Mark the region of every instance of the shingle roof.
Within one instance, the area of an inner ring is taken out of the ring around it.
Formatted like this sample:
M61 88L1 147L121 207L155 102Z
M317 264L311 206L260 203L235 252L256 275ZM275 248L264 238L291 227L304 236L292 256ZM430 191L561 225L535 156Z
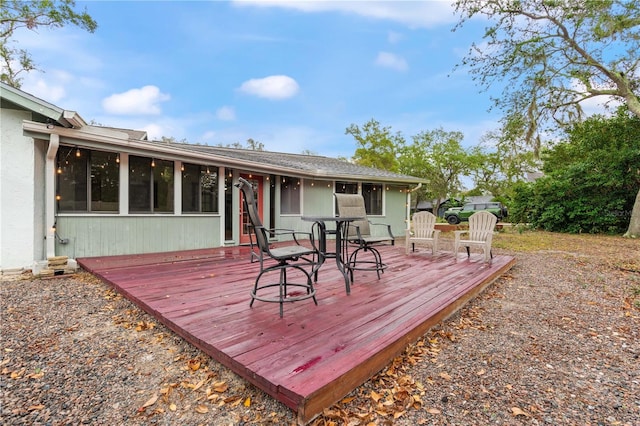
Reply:
M339 159L315 155L295 154L222 147L218 146L198 145L170 142L156 142L160 144L166 144L182 150L209 154L215 159L228 159L247 164L248 169L254 168L258 170L269 171L275 174L298 174L302 176L332 179L338 178L351 179L366 179L380 181L416 184L426 181L421 178L358 165Z

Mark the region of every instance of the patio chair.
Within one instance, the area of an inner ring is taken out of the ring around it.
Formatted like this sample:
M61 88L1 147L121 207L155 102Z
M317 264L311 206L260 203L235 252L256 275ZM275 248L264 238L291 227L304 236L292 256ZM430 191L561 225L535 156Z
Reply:
M347 194L335 193L337 204L338 216L343 217L363 218L348 222L345 238L348 244L353 245L357 247L348 257L346 264L351 276L351 281L353 281L353 270L363 270L376 271L378 278L387 266L382 261L380 253L375 247L376 245L387 244L395 245L395 240L391 230L391 226L386 224L373 223L368 220L363 196L359 194ZM382 226L386 228L381 233L385 235L372 235L371 230L373 226ZM370 252L373 256L373 260L359 260L357 256L363 252Z
M309 233L303 233L285 229L266 229L263 225L257 209L252 186L247 180L240 178L236 185L243 193L244 203L254 233L260 270L251 293L250 308L256 300L267 302L279 303L280 309L280 317L283 318L283 302L293 302L312 298L317 306L316 292L313 286L310 273L300 265L302 264L309 266L311 271L316 263L318 252L315 248L310 248L299 243L298 235L302 235L310 241L311 245L315 247L313 235ZM287 271L293 269L304 273L304 282L291 282L288 278ZM270 238L287 235L292 239L291 244L273 246ZM279 278L277 282L260 283L262 275L278 271ZM266 289L278 287L277 295ZM292 287L305 291L288 292ZM266 265L269 259L276 260L275 264Z
M432 248L432 254L435 255L437 253L440 230L435 230L436 216L429 212L425 211L421 211L414 214L412 218L412 224L411 229L406 229L405 248L406 255L407 253L408 255L410 243L412 247L412 251L415 251L415 243L424 243L431 244Z
M473 214L469 217L469 230L454 231L455 235L454 246L454 252L456 257L460 246L466 247L468 257L470 257L470 246L479 247L483 249L485 262L489 262L492 258L491 246L494 229L497 222L497 217L491 213L484 211L480 211ZM461 238L466 234L469 235L466 239Z

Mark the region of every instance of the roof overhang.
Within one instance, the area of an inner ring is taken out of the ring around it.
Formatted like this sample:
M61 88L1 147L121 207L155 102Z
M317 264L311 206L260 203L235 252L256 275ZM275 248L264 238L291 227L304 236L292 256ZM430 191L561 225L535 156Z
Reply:
M167 144L145 140L131 139L129 133L117 129L86 125L79 128L67 128L30 121L23 121L23 131L25 136L48 140L52 134L58 135L60 144L113 152L125 152L129 154L206 165L213 165L248 171L252 173L268 175L272 174L321 180L337 180L379 182L388 184L409 185L425 183L425 179L403 176L368 176L337 172L324 169L303 170L293 167L288 167L279 165L275 166L263 161L249 160L245 158L240 159L195 149L191 149L189 144Z
M0 83L1 96L3 100L12 104L21 109L29 111L42 117L47 121L60 124L60 126L78 128L86 126L86 123L78 113L74 111L67 111L43 100L4 83Z

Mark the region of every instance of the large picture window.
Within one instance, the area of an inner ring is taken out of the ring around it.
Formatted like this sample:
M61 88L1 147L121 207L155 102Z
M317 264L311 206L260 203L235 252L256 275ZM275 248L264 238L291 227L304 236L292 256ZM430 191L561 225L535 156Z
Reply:
M129 213L144 213L148 212L159 213L172 213L174 209L174 163L171 161L153 159L146 157L129 156Z
M119 166L116 153L88 150L63 146L58 150L57 159L57 187L56 192L57 206L58 212L119 212Z
M288 177L283 177L281 183L281 189L280 210L281 214L300 214L300 205L301 195L300 180Z
M362 194L364 198L366 210L368 215L383 215L383 186L380 184L366 183L362 183Z
M218 213L218 177L217 168L213 169L207 166L188 164L184 164L184 169L182 172L182 211L185 213Z

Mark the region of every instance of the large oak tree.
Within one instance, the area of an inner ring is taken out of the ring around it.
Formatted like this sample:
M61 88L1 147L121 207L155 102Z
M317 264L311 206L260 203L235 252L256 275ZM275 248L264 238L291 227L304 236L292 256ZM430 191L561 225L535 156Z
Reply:
M640 51L640 3L636 0L521 0L457 0L456 9L461 16L457 29L473 18L481 18L487 21L483 42L474 44L463 63L485 89L499 81L505 88L501 96L494 100L496 105L504 110L506 116L521 116L526 122L522 136L523 140L537 148L546 132L581 120L584 102L595 97L606 97L627 105L629 111L640 118L640 101L638 94L640 80L638 51ZM640 187L637 194L626 236L640 237Z

